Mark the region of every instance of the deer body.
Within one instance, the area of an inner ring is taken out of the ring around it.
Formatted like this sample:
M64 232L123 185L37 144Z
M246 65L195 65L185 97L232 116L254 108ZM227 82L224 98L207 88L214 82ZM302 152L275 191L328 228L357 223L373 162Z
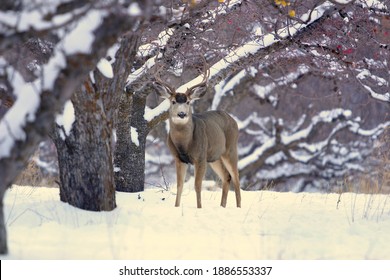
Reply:
M224 111L210 111L202 114L194 114L186 125L177 125L170 121L170 131L168 139L168 144L171 151L174 156L179 158L180 161L187 164L193 164L200 161L213 162L219 159L226 151L231 149L232 144L236 144L231 140L237 140L237 136L228 138L227 136L236 134L233 132L238 131L236 122Z
M208 163L219 177L222 181L222 191L221 206L226 208L227 197L229 190L231 181L233 181L235 191L237 207L241 207L241 201L239 180L239 176L237 167L238 155L237 151L238 133L238 127L236 121L227 113L223 111L210 111L198 114L192 114L191 102L203 96L202 88L206 83L205 78L202 83L189 89L184 93L176 93L174 89L159 79L157 84L158 88L158 92L161 96L170 100L171 104L169 111L169 115L170 131L168 137L167 143L170 150L175 159L177 182L177 192L175 206L180 206L181 196L185 177L188 164L193 164L195 169L195 188L197 199L197 207L201 209L201 187Z

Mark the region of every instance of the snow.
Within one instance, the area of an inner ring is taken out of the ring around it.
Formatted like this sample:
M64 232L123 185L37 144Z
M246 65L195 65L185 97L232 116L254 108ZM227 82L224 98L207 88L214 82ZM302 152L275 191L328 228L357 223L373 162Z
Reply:
M133 83L147 73L147 71L155 65L156 57L152 57L147 60L144 65L130 74L129 75L126 82L126 86L127 86Z
M135 3L131 3L128 9L128 11L129 15L134 16L140 16L142 15L142 11L138 4L138 3L133 2Z
M221 191L208 182L209 190L204 189L202 193L203 208L197 210L194 189L185 184L181 207L177 208L173 207L175 196L174 189L166 191L160 188L149 189L141 193L117 193L117 208L110 212L93 212L81 210L59 201L58 188L39 188L16 186L7 191L4 202L10 254L3 259L149 259L198 259L217 260L260 259L390 259L390 206L389 195L344 193L340 194L300 193L280 193L268 191L248 192L242 190L243 208L236 208L234 204L234 192L229 192L227 209L219 206Z
M30 122L35 120L35 114L40 102L40 94L36 88L36 84L30 83L25 83L23 78L19 72L12 67L8 66L6 70L8 75L13 77L11 82L14 89L14 92L17 98L14 104L7 112L0 122L0 159L9 156L16 140L25 140L26 135L23 128L28 120Z
M273 44L280 41L272 32L258 39L250 41L234 50L222 59L210 67L210 72L209 79L219 75L221 71L227 68L232 64L242 58L254 54L260 50ZM330 8L332 4L327 2L313 9L310 20L307 24L295 23L287 29L283 28L277 31L278 36L281 37L293 36L295 34L301 29L312 23L321 17L326 9ZM174 28L170 28L159 34L158 39L149 44L142 45L139 49L137 55L141 57L147 56L153 53L158 48L162 48L166 45L167 41L174 32ZM130 85L148 73L148 70L152 68L161 54L159 54L148 59L143 65L128 76L126 83L126 87ZM217 93L213 101L212 108L216 108L223 95L230 91L235 84L236 85L245 73L244 71L227 84L222 83L216 88ZM169 108L168 104L159 105L155 110L149 110L146 112L144 117L147 122L165 111ZM176 89L176 92L183 93L187 91L187 89L203 81L203 75L200 75ZM241 2L240 1L233 1L229 2L230 7ZM301 20L307 20L309 13L302 15ZM269 97L272 102L276 103L277 99L273 97ZM308 69L300 69L298 71L304 72ZM289 79L295 79L292 75ZM223 10L218 10L219 14Z
M164 47L167 43L170 38L174 33L175 28L167 28L169 29L163 31L158 35L156 40L155 40L150 43L142 45L139 47L137 52L137 56L141 57L145 57L149 56L158 49Z
M42 81L43 79L43 90L52 90L54 86L54 84L61 70L66 67L66 58L63 52L59 50L57 50L46 65L42 66L43 70Z
M33 10L28 9L21 11L23 12L17 11L0 11L1 24L2 23L7 26L13 27L20 32L24 32L30 29L40 30L44 29L48 29L60 26L64 24L71 19L72 14L57 15L53 17L51 21L47 21L44 17L46 13L47 14L54 13L56 8L57 3L49 3L49 1L45 1L47 2L39 8L41 9Z
M257 69L253 67L248 68L250 69L244 69L240 71L240 72L230 79L226 79L222 81L215 85L215 92L211 107L211 110L216 110L218 107L222 98L225 94L230 92L233 91L234 87L238 85L242 79L248 75L248 74L254 77L257 72Z
M67 135L68 137L72 127L75 120L75 116L73 103L69 100L64 104L64 109L62 113L57 115L56 120L57 125L62 127L63 129L61 135L61 137L64 141ZM66 134L64 136L63 132L64 133Z
M381 94L376 92L370 87L362 82L362 81L368 77L372 79L379 87L383 87L388 88L389 84L386 79L377 76L372 74L368 69L365 69L360 71L360 72L356 77L360 82L365 89L369 92L372 97L381 101L388 102L390 102L390 92L385 92L387 93Z
M160 103L157 107L153 109L149 109L145 110L144 117L145 120L149 122L151 121L156 117L169 110L170 105L170 101L166 99L164 99L164 101Z
M131 137L131 141L137 146L139 146L140 142L139 144L139 137L137 129L131 126L130 131Z
M68 36L66 36L63 42L63 47L68 55L79 53L90 53L92 44L94 42L95 38L94 32L101 24L106 12L101 11L97 10L91 10L79 21L77 25Z
M301 139L307 138L307 136L311 133L316 124L323 122L325 123L329 123L342 116L348 119L349 118L351 117L352 113L350 110L345 110L341 108L334 108L336 109L322 111L317 115L312 118L312 123L307 127L303 129L292 134L287 135L285 132L281 134L282 138L282 143L286 145L298 140Z
M250 41L232 51L222 59L210 67L210 74L209 79L213 78L214 76L218 76L221 71L227 68L232 64L243 58L256 53L260 50L270 46L275 43L279 42L281 40L273 33L268 33L268 34ZM289 36L294 36L298 31L314 22L322 17L326 9L330 8L333 4L326 2L324 4L320 5L314 9L312 13L307 13L301 16L301 20L306 21L311 14L310 21L306 24L297 23L293 24L287 28L282 28L276 31L277 35L281 38L286 38ZM185 92L187 88L189 88L195 84L199 83L203 80L201 75L194 79L178 88L176 92ZM308 71L305 69L299 69L299 71ZM212 103L216 103L219 100L217 100ZM219 93L218 99L221 98ZM223 91L228 93L228 90ZM213 105L215 108L215 104Z
M354 0L335 0L336 3L343 4L348 4L352 2L352 1L356 1Z
M364 6L370 7L368 8L374 7L378 9L381 9L386 10L387 8L387 6L379 0L361 0L357 1L359 2ZM342 0L338 0L340 1ZM385 2L384 0L383 2Z
M365 136L369 136L378 137L384 131L388 128L390 127L390 121L384 123L378 124L378 126L371 129L365 130L367 129L362 129L357 122L349 122L350 128L349 126L350 131L351 131L360 135Z
M107 59L103 58L98 62L97 66L98 70L107 78L112 79L114 76L113 70L111 65L109 61Z
M85 13L82 9L77 11L72 15L75 16L79 13L83 15L74 27L65 32L64 29L58 28L58 33L62 39L56 46L48 63L41 67L42 75L31 83L27 83L16 69L8 65L4 58L0 57L0 66L7 71L8 77L13 77L9 81L13 89L13 93L17 98L15 104L7 111L5 115L0 121L0 158L9 156L16 140L24 140L26 136L24 130L27 121L31 122L35 120L35 113L40 103L40 93L45 90L50 91L54 88L57 79L62 69L66 68L66 56L81 53L89 53L95 38L94 32L100 25L107 11L94 10L92 9ZM35 11L23 11L21 14L10 11L4 12L0 11L0 21L15 27L15 29L21 32L33 27L39 30L46 28L51 28L56 29L55 24L61 23L67 17L61 14L61 20L46 21L44 17L45 11L49 11L56 8L56 3L44 5L38 16Z
M219 73L240 59L249 55L254 54L260 50L273 44L280 41L272 32L258 39L252 40L234 50L222 59L210 67L210 72L209 79L215 76L219 75ZM278 36L283 37L292 36L298 32L301 29L312 23L321 17L326 9L327 9L333 5L327 2L315 8L311 14L311 20L306 24L296 23L287 29L283 28L277 31ZM158 39L151 44L147 44L140 47L138 54L140 56L144 56L148 55L158 47L164 47L167 41L174 31L175 30L171 28L164 32L160 33ZM127 86L134 82L147 73L147 72L155 63L157 56L155 56L148 59L144 65L129 75L126 84ZM199 84L203 79L203 75L199 75L199 76L185 84L182 85L175 91L183 93L189 88L196 84ZM302 16L301 20L306 20L310 14L308 13ZM235 3L240 1L232 1ZM228 4L232 5L234 4L230 3Z
M252 163L257 161L265 152L275 146L276 142L275 138L270 138L272 139L267 140L264 144L259 147L256 148L253 153L245 157L238 161L238 169L241 170L248 166Z

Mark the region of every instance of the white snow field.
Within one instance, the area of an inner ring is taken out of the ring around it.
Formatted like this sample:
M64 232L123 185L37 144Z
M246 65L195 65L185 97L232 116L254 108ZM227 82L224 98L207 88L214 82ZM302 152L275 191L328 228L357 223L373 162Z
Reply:
M299 193L281 193L269 191L246 192L242 190L242 208L236 208L234 191L229 193L227 208L220 208L221 190L211 184L202 191L203 209L197 209L194 190L190 181L184 188L181 207L174 208L175 188L165 191L159 188L148 189L141 193L117 193L117 208L111 212L92 212L78 209L59 201L59 190L55 188L16 186L7 191L4 201L5 218L8 234L9 255L2 259L111 259L164 260L241 260L245 259L292 260L307 260L326 259L335 260L390 259L390 195L345 193L341 194Z

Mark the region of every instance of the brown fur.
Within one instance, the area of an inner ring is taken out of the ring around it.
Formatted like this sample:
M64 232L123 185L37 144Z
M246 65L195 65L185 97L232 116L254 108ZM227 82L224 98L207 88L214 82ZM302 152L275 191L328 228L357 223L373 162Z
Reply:
M186 172L188 164L193 164L195 168L195 189L197 197L197 207L201 208L201 186L206 170L208 162L212 168L222 181L222 191L221 206L226 207L228 193L230 186L230 181L233 181L236 197L236 203L237 207L241 207L241 201L239 175L237 167L238 157L237 151L238 133L238 126L234 119L227 113L223 111L210 111L199 114L192 114L191 101L201 98L205 93L205 86L207 79L205 78L202 83L189 89L184 93L176 93L174 88L159 79L157 85L158 92L161 96L170 100L171 104L169 112L170 130L168 138L168 146L175 159L177 178L177 192L175 206L180 206L181 196Z
M180 206L180 199L184 182L187 163L195 164L195 188L197 196L197 207L201 209L201 186L208 162L214 171L221 179L223 192L221 202L221 207L226 207L227 196L232 178L236 195L236 203L237 207L241 207L241 201L239 181L239 176L237 166L238 157L237 152L238 130L237 123L230 115L223 111L210 111L200 114L195 114L191 116L189 122L184 125L177 125L170 121L170 132L168 138L168 145L172 154L175 158L177 174L177 187L178 189L175 206ZM187 158L189 162L184 162L183 158Z

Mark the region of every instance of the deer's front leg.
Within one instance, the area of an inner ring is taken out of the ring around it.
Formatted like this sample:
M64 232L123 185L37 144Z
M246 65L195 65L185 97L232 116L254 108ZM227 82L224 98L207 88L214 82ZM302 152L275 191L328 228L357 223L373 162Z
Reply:
M183 187L184 182L186 174L187 166L188 165L182 162L178 159L175 160L176 164L176 168L177 182L177 191L176 198L175 207L179 207L180 205L181 198Z
M197 200L197 208L202 208L201 199L201 193L202 183L206 170L207 165L206 161L202 162L199 162L194 164L195 170L195 188Z

